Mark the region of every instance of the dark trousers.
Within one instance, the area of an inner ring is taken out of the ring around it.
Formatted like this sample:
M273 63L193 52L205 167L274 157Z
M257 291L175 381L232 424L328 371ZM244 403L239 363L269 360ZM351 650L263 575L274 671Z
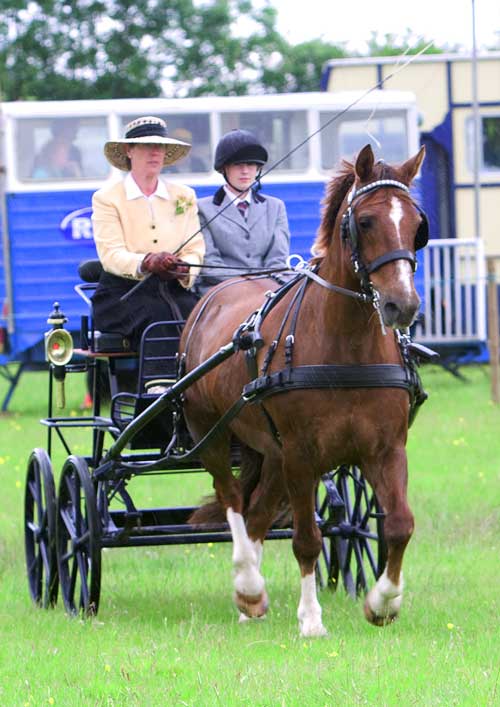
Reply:
M181 286L177 280L161 281L155 274L146 279L136 291L125 300L119 299L136 285L137 281L119 277L103 271L96 291L92 297L94 330L110 332L117 332L129 339L132 349L138 350L143 331L151 323L164 320L186 319L198 300L195 294Z

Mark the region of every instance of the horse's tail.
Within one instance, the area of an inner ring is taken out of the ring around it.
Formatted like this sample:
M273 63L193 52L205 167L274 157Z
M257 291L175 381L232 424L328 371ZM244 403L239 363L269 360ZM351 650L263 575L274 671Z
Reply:
M246 445L240 443L241 454L239 478L243 500L243 514L245 515L247 509L250 501L251 495L258 483L260 478L263 459L262 455ZM217 524L226 522L226 515L224 509L214 495L205 498L201 506L193 512L188 521L190 524L210 523Z

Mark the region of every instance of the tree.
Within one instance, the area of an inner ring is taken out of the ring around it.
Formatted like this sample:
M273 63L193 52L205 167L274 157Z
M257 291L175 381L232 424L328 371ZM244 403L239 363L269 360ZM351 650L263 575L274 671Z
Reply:
M40 0L31 2L4 0L0 26L0 86L5 100L143 97L162 95L242 94L257 90L266 59L282 42L275 29L276 11L269 6L254 10L251 0L206 0L201 4L192 0Z
M275 67L264 68L262 80L268 90L280 93L287 92L316 91L320 89L322 71L324 64L330 59L349 56L342 46L331 44L317 39L291 46L284 44L280 47L282 59Z
M438 48L429 40L421 36L415 36L409 27L402 37L389 33L383 34L373 31L370 38L367 43L369 56L396 56L405 54L410 55L414 55L424 50L423 54L439 54L444 52L443 48ZM448 47L446 51L458 51L458 47Z
M3 0L0 18L0 96L3 100L113 98L167 96L232 95L320 90L323 66L329 59L349 56L344 45L336 45L317 39L291 46L276 30L276 13L271 0L257 8L252 0ZM425 40L416 40L408 29L403 38L388 34L381 36L374 32L368 44L369 55L389 55L419 52L426 44ZM442 51L430 46L427 53Z

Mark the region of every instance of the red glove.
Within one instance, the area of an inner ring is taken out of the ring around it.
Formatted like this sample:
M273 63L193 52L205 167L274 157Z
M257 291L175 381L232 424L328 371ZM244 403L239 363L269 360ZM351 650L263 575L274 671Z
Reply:
M176 258L175 269L169 272L169 276L179 280L186 280L189 276L189 267L182 259Z
M158 276L163 280L179 279L183 279L189 275L189 267L181 260L171 253L164 252L158 253L148 253L142 261L141 268L143 272L149 272Z

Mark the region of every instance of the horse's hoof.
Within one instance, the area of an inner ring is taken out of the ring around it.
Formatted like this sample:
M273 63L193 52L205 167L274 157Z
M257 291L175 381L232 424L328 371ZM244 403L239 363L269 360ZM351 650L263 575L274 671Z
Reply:
M328 633L325 627L320 623L313 623L309 624L301 624L300 631L300 635L305 638L314 638L327 637Z
M381 616L378 615L372 610L367 601L365 601L364 607L364 611L365 617L369 623L378 627L382 627L394 622L398 617L398 613L389 613L385 615Z
M255 618L251 618L243 613L239 613L238 623L247 623L253 621L262 621L266 619L266 615L263 615Z
M249 595L244 595L236 590L234 597L236 605L240 612L249 618L260 618L266 614L268 607L268 597L265 591L258 595L253 596Z

